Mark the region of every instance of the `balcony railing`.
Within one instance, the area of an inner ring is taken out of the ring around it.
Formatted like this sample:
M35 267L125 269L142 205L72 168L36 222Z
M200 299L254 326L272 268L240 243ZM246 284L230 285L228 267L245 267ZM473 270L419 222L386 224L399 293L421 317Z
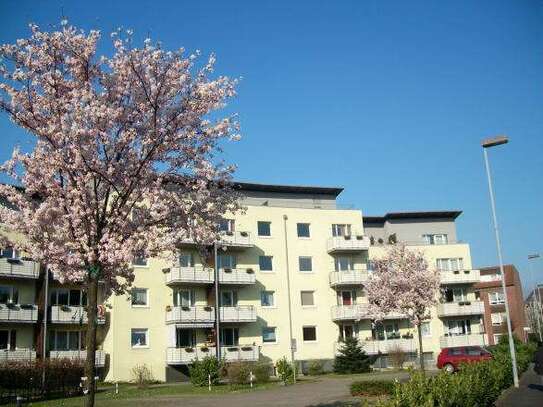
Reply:
M222 322L256 322L256 310L254 306L248 305L239 305L241 306L225 307L220 307L220 317Z
M62 351L55 350L51 350L49 357L52 359L65 359L85 361L87 354L86 350L60 350ZM95 366L100 367L105 366L105 362L106 356L105 352L102 350L96 350L95 357Z
M52 323L75 324L84 324L88 323L87 313L84 306L80 306L55 305L51 306L50 315L50 319ZM105 317L98 317L97 324L105 324Z
M0 304L0 321L5 322L15 322L22 323L26 322L31 323L37 321L38 313L38 306L31 304Z
M210 347L200 346L198 347L173 347L167 348L166 357L167 364L172 365L183 365L190 364L196 360L205 358L207 356L216 356L216 347ZM243 361L257 361L259 358L259 347L254 345L242 345L238 346L221 346L221 357L225 359L226 362Z
M175 267L163 269L165 276L166 284L174 284L178 283L189 284L212 284L214 281L214 272L213 268L209 268L198 266L191 267Z
M368 304L355 304L353 305L338 305L332 307L332 318L334 321L341 320L354 320L369 319L368 310Z
M485 340L485 334L479 333L471 333L473 334L461 335L456 335L440 336L440 347L442 348L464 346L483 346L487 344Z
M368 279L368 274L366 268L359 269L339 271L334 271L329 274L329 281L331 287L341 286L356 285L360 285L366 283Z
M368 237L361 235L352 235L348 236L337 236L329 238L327 242L327 253L340 252L351 252L364 251L369 249L370 245L370 240Z
M256 284L256 275L252 269L242 269L238 268L234 269L223 268L219 270L219 280L221 284L241 285L242 284Z
M208 306L176 306L166 311L166 323L187 324L196 327L208 327L212 326L215 320L215 314L214 307Z
M397 339L377 340L361 340L360 344L365 352L370 355L375 355L379 353L387 354L394 350L398 349L398 348L408 353L412 353L417 351L417 347L416 340L412 338L401 338ZM343 346L343 342L336 342L335 345L335 353L337 354L339 350Z
M39 276L39 263L31 260L10 259L6 258L0 258L0 277L11 277L22 278L37 279Z
M253 246L251 239L250 233L242 231L236 231L232 232L222 232L219 244L230 247L243 248L249 248Z
M480 282L480 270L440 270L440 279L442 285L457 284L472 284Z
M28 349L22 349L12 350L2 349L0 352L0 363L10 362L15 361L19 362L20 361L32 361L36 359L36 352L32 350Z
M439 304L437 308L437 313L439 317L457 316L474 315L479 315L484 314L484 303L481 301L465 301L461 302L444 303Z

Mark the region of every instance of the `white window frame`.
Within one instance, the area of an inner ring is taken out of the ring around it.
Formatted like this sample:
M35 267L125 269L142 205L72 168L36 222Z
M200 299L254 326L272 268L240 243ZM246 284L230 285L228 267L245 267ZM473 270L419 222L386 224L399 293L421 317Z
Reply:
M262 344L265 345L273 345L278 343L279 342L278 337L278 328L275 326L264 326L266 327L262 327L261 337L262 339ZM273 341L264 341L264 329L273 329L274 331L275 340Z
M136 268L148 268L149 266L149 258L146 257L134 256L134 258L132 261L132 266ZM136 257L137 258L139 258L144 259L145 263L146 264L135 264Z
M70 332L78 332L78 347L77 351L81 351L85 350L85 341L86 339L83 334L85 332L82 330L72 330L56 329L51 331L53 334L53 343L49 344L49 348L53 351L72 351L70 348ZM58 339L59 333L66 334L67 338L67 349L58 349Z
M425 337L430 337L432 336L431 327L431 321L423 321L421 324L421 328L422 336ZM422 327L424 326L427 327L427 331L425 332Z
M317 343L318 341L318 337L317 326L315 325L303 325L302 328L302 339L304 343ZM315 332L315 340L305 340L304 337L304 329L307 328L313 328Z
M149 290L148 288L140 287L133 287L132 290L137 290L144 291L145 293L145 304L133 304L133 298L131 294L131 307L134 308L149 308L150 304L149 295Z
M315 290L301 290L300 293L300 304L302 307L303 308L314 308L317 306L316 303L316 299ZM313 304L311 305L304 305L302 301L303 295L303 293L310 293L312 294Z
M261 293L261 307L264 308L270 309L275 308L277 308L276 301L276 297L275 293L277 293L273 290L262 290ZM264 293L271 293L272 303L272 305L263 305L262 302L262 297Z
M194 267L194 257L193 253L189 252L181 252L178 257L178 261L179 267L186 268ZM181 260L181 258L183 258L186 257L189 259L189 265L187 266L183 266Z
M176 296L175 302L175 304L176 302L178 307L192 307L195 302L195 293L193 290L186 288L180 288L175 290L173 294L175 298ZM182 298L181 293L184 292L188 292L189 296L189 305L182 305Z
M311 224L307 222L297 222L296 227L297 237L300 239L311 239ZM299 234L298 225L307 225L309 234L309 236L300 236Z
M132 349L148 349L150 345L149 333L149 329L147 328L131 328L130 335L130 344ZM145 333L145 340L146 344L144 345L136 345L132 344L132 335L137 332L140 333Z
M352 235L351 224L332 224L332 236L335 237L339 237L350 236Z
M299 256L298 259L298 271L301 273L314 273L313 263L312 258L312 256ZM301 270L301 260L303 259L309 259L310 265L311 265L311 269L309 270Z
M12 350L11 343L11 332L15 330L16 331L18 331L14 328L2 328L4 327L0 328L0 331L7 331L7 346L5 350L4 348L4 351L8 351ZM18 350L17 344L15 344L16 345L12 348L15 350Z
M334 259L334 263L335 271L340 272L346 271L350 271L354 270L354 265L353 258L352 256L344 255L339 255L341 256L336 256ZM343 270L340 266L341 262L341 260L347 260L347 268Z
M491 315L491 322L493 326L500 326L504 323L505 319L505 313L503 312L492 312Z
M18 295L19 293L18 287L16 287L9 285L4 285L3 283L0 287L5 288L7 288L9 291L9 298L7 304L14 304L14 292L17 290Z
M440 258L436 259L436 267L439 271L448 272L460 271L464 270L463 262L463 258L459 257L457 258ZM452 266L455 262L456 264L456 268Z
M273 262L273 257L275 256L262 255L264 256L259 256L259 271L263 273L273 273L275 272ZM269 270L262 270L260 266L260 257L269 257L271 260L271 269Z
M505 304L505 296L504 296L502 291L495 291L488 294L489 302L492 305L498 305Z
M6 247L0 249L0 253L4 259L5 258L10 259L17 260L21 258L21 251L13 247ZM5 250L7 249L11 249L12 253L13 254L9 257L6 257L5 254Z
M225 222L226 228L226 230L221 230L221 224L217 225L217 229L221 232L224 233L228 232L233 233L235 230L235 219L222 218L221 222Z
M272 222L270 221L257 221L257 236L260 238L270 238L273 236L272 229ZM259 224L268 224L269 226L269 235L262 235L258 232L260 232L259 228Z
M422 237L426 244L433 245L443 245L448 244L448 234L442 233L433 234L429 233L431 234L423 234ZM437 241L440 240L440 242Z

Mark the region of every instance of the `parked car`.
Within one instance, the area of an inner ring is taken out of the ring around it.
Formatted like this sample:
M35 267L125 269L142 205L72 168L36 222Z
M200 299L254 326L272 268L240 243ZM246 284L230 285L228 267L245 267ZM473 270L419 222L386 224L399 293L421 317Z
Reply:
M461 363L477 362L492 359L492 354L485 349L479 346L466 346L462 347L457 347L443 348L440 353L437 359L437 365L438 369L442 369L450 373L458 370Z

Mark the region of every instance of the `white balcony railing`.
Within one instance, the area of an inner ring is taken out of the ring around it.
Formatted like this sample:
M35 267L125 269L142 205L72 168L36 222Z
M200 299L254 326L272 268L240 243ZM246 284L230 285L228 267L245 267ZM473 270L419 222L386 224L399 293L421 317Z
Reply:
M472 284L480 282L480 270L440 270L440 279L442 285L457 284Z
M379 353L387 354L394 350L398 348L408 353L412 353L417 351L417 344L415 339L411 338L408 339L404 338L400 338L398 339L376 340L360 340L360 344L366 353L370 355L375 355ZM335 345L335 353L337 354L339 350L343 345L343 342L336 342Z
M234 285L249 284L256 284L256 275L252 269L243 269L239 268L233 269L221 268L223 269L219 269L219 282L222 284L230 284Z
M184 283L207 284L212 284L214 281L214 269L198 266L194 266L192 267L174 267L162 270L164 271L166 284Z
M439 317L457 316L478 315L484 314L484 303L481 301L466 301L462 302L443 303L438 305L437 309L437 313Z
M240 306L226 307L220 307L220 320L223 322L256 322L256 310L254 306L248 305L238 305Z
M55 306L51 306L50 315L50 319L52 323L75 324L86 324L88 321L87 313L84 306L79 306L53 305ZM98 324L105 324L105 317L98 317Z
M212 326L215 320L215 314L214 307L208 306L176 306L166 311L166 323L187 324L204 327L208 326Z
M456 335L440 336L440 347L442 348L464 346L483 346L487 344L485 340L485 334L479 333L472 333L474 334L460 335Z
M0 321L5 322L26 322L31 323L37 321L38 313L38 306L31 304L0 304Z
M327 249L328 253L337 252L345 252L364 251L369 249L370 245L370 240L368 237L361 235L352 235L348 236L338 236L329 238L327 242Z
M241 248L248 248L253 246L251 239L250 233L242 231L235 231L233 232L225 232L221 233L220 244L225 246Z
M12 350L2 349L0 352L0 363L10 362L15 361L31 361L35 360L36 356L36 352L32 350L28 349L22 349Z
M346 285L360 285L366 283L368 279L368 275L367 271L364 267L363 269L359 269L340 271L334 271L329 274L329 281L331 287Z
M31 260L10 259L6 258L0 258L0 277L11 277L24 278L37 279L39 276L39 263Z
M338 305L332 307L332 320L354 320L369 319L368 310L368 304L355 304L353 305Z
M87 354L86 350L60 350L62 351L55 350L51 350L49 357L52 359L65 359L85 361ZM96 350L95 357L95 366L100 367L105 366L105 362L106 356L105 352L102 350Z
M216 347L211 347L199 346L197 347L173 347L167 348L166 357L167 364L172 365L181 365L190 364L196 360L200 360L208 356L216 356ZM237 346L221 346L221 356L226 362L243 361L257 361L259 358L259 347L254 345L241 345Z

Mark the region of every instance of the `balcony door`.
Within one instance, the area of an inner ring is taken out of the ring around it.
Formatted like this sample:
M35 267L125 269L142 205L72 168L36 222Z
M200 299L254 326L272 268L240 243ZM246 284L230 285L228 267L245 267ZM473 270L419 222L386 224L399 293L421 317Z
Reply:
M447 303L455 303L462 302L467 300L467 296L466 289L462 287L458 287L456 288L447 288L445 291L445 299Z
M174 306L189 307L193 307L195 303L195 296L194 291L185 289L179 289L174 291Z
M181 253L179 257L179 263L180 267L186 267L184 268L193 267L194 265L194 261L192 253Z
M196 342L196 333L194 329L189 329L177 328L176 333L176 347L181 348L190 347L194 347Z
M221 269L235 269L236 267L236 263L237 263L235 255L229 254L219 254L217 257L218 268Z
M348 338L353 338L357 336L354 325L352 324L343 324L339 326L339 333L340 337L343 341Z
M0 330L0 350L15 350L16 348L16 331L17 330L14 329L10 330Z
M346 306L350 306L355 304L356 300L356 294L354 290L343 290L338 293L338 305Z
M335 258L335 271L341 272L342 271L348 271L353 270L353 264L352 257L348 256L339 256Z
M471 320L467 319L463 320L450 320L446 322L445 327L445 331L448 336L467 335L471 334Z
M349 224L333 224L332 227L332 236L336 237L343 236L350 236L351 234L351 225Z
M399 322L387 322L389 321L378 324L372 331L372 335L374 339L387 341L388 340L399 339L400 337Z
M236 307L238 302L238 296L236 291L232 290L222 290L220 296L220 306L223 307Z
M220 342L221 346L238 346L239 344L239 329L234 327L229 327L227 328L222 328L220 332L221 333L220 338Z

